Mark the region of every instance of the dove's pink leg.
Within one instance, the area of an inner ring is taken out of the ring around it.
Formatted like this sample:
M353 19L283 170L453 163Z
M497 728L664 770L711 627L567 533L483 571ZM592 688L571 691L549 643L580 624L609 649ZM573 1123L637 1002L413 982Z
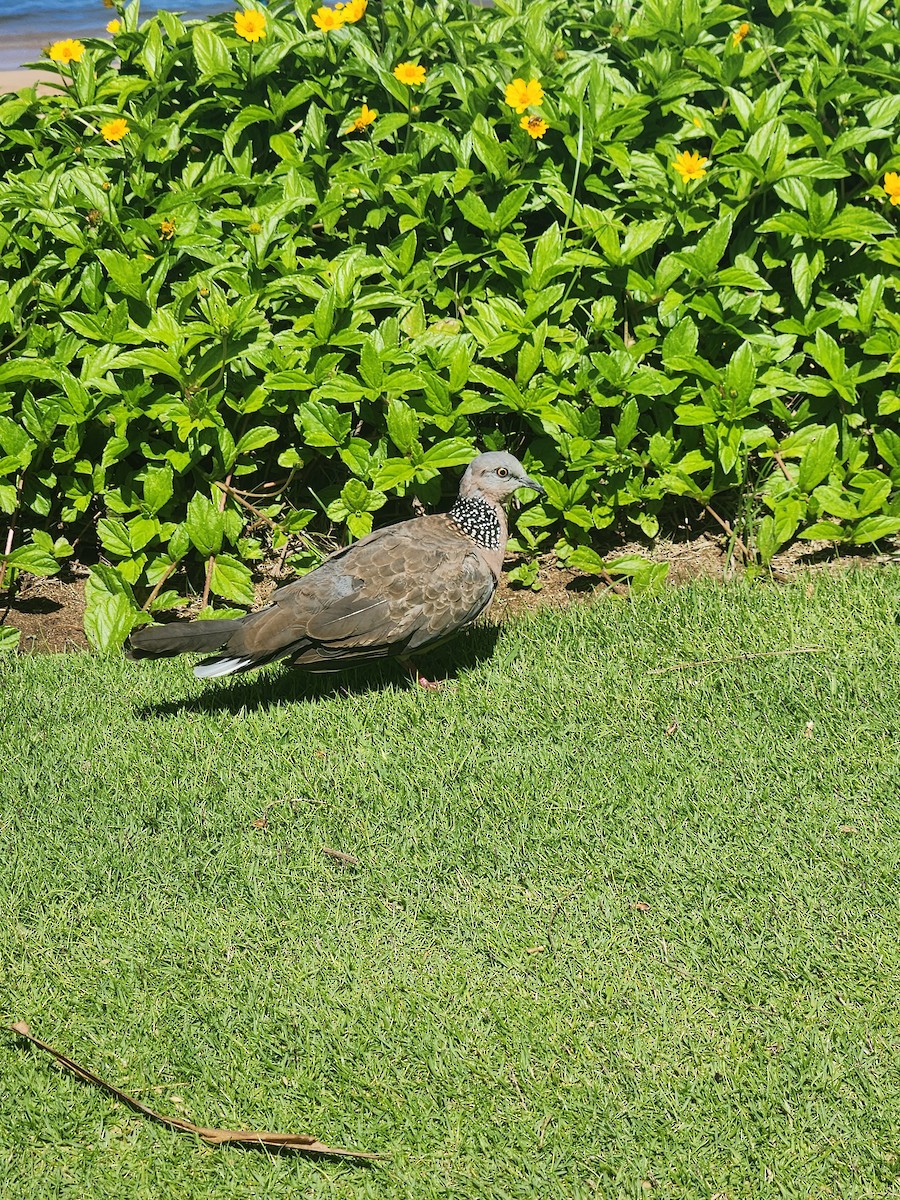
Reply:
M442 689L444 685L440 682L436 681L431 681L424 676L419 674L417 667L411 661L407 660L403 663L411 677L416 684L426 690L437 691Z

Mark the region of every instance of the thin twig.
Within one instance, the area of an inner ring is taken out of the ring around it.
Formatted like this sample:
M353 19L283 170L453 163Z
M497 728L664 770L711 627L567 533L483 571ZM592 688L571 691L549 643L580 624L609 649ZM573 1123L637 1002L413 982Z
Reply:
M382 1156L340 1147L331 1147L308 1135L237 1129L225 1129L199 1126L183 1118L169 1116L156 1111L33 1035L25 1021L18 1021L11 1026L10 1030L52 1056L78 1078L111 1094L121 1102L168 1129L198 1136L208 1144L219 1145L230 1143L255 1147L267 1146L283 1149L292 1149L315 1154L367 1159L376 1159Z
M166 581L178 565L177 561L172 563L167 567L142 606L142 611L149 611L151 605L158 595Z
M546 930L546 939L549 945L553 925L563 905L584 886L584 879L573 888L559 899L553 908Z
M233 488L226 482L216 481L215 486L228 496L234 499L236 502L249 511L256 517L273 529L278 529L277 524L254 505L245 499ZM224 497L221 502L221 507L224 508Z
M767 46L763 42L762 47L766 57L771 68L779 82L779 83L783 83L782 77L770 54Z
M726 658L701 660L676 664L671 666L652 669L646 674L655 675L710 665L725 665L754 659L763 658L827 652L827 648L819 646L809 646L762 652L747 652L739 655Z
M291 539L289 535L285 542L275 571L276 579L280 579L283 572L286 559L291 543Z
M773 459L787 480L792 483L794 482L788 471L783 459L777 451L773 451Z
M518 1095L523 1108L528 1109L528 1104L520 1086L514 1069L511 1067L509 1070L509 1077L515 1090Z
M750 560L751 556L749 551L744 543L728 522L721 517L708 504L703 507L707 514L713 518L720 526L729 538L733 538L736 546L740 549L746 560Z
M355 866L359 864L359 860L356 856L339 851L326 846L322 846L322 852L340 862L344 865Z
M601 569L599 576L603 582L607 585L608 589L618 595L628 595L628 589L626 585L616 583L605 569Z

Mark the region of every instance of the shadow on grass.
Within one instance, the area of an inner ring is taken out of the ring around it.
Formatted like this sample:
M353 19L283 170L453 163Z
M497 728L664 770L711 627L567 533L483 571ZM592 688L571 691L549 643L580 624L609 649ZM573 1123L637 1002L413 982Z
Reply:
M142 720L191 712L234 712L277 707L287 703L312 703L338 695L353 696L400 687L414 687L408 670L394 658L382 662L338 672L316 674L292 668L275 667L210 684L199 694L160 701L135 707L135 716ZM492 657L500 631L498 626L484 625L461 633L450 642L415 661L420 673L437 682L451 684L458 674L472 669ZM184 664L187 670L191 660L185 659Z

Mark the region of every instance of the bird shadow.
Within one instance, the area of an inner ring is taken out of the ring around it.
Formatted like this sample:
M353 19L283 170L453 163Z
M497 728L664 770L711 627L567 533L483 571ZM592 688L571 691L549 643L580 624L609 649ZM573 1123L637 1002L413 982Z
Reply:
M135 706L134 715L143 720L189 712L202 713L233 712L274 708L287 704L315 703L340 695L350 697L402 687L414 687L409 671L395 659L327 674L316 674L289 668L270 668L210 684L199 694L164 700ZM450 685L459 674L467 672L493 656L500 630L495 625L484 625L462 632L451 641L416 660L419 673L438 683Z

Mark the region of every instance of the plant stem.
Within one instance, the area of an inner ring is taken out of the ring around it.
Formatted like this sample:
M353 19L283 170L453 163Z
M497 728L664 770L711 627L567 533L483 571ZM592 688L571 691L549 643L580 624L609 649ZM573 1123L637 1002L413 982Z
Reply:
M178 565L177 562L172 562L166 569L152 590L142 606L142 611L148 611L151 605L161 590L163 585Z
M576 163L571 192L570 193L571 201L562 236L563 250L565 250L565 242L570 224L574 217L576 199L575 199L579 177L583 145L584 123L584 102L582 97L579 109L579 125L577 147Z
M224 495L230 496L240 505L255 515L255 517L263 522L276 531L279 527L273 520L251 503L246 500L234 489L230 486L228 482L224 483L217 481L215 486L221 490L224 494L221 499L220 508L220 512L224 507Z
M412 95L411 90L407 87L407 114L408 118L404 142L403 153L405 154L408 150L411 133L412 119Z
M211 554L208 561L203 591L201 601L201 607L206 608L209 596L211 577L216 561L216 554ZM233 466L227 477L219 499L218 511L223 513L227 498L227 493L230 489L230 485L233 474ZM217 483L217 486L222 486Z
M3 556L3 560L0 564L0 591L3 590L7 567L6 560L12 551L20 508L21 495L24 483L24 474L20 474L16 485L17 499L15 508L11 516Z

